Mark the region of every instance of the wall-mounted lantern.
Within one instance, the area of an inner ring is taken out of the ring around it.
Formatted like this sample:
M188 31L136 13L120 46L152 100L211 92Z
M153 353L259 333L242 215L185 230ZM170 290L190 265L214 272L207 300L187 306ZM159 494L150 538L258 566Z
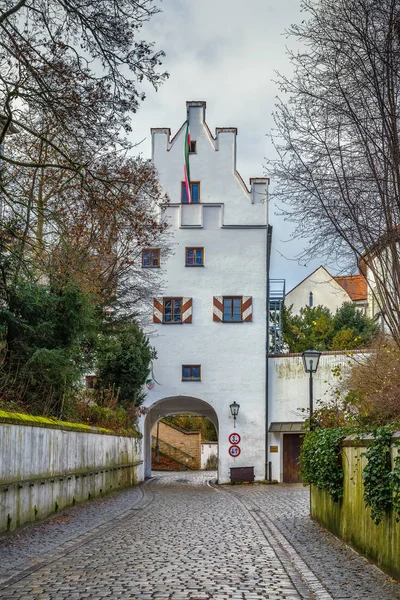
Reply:
M236 417L238 416L240 405L234 401L230 406L231 415L233 416L234 422L234 429L235 427Z

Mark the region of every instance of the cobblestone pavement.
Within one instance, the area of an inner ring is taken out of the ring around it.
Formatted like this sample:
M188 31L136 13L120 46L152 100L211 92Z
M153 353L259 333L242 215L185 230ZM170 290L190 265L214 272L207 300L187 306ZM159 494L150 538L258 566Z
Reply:
M212 473L155 474L155 479L140 487L124 491L63 513L55 518L0 539L0 599L36 599L40 600L124 598L171 600L262 600L335 600L351 598L366 600L394 600L400 597L394 584L331 536L325 533L307 517L308 490L294 486L207 486Z
M242 501L250 511L255 511L261 526L275 534L279 542L288 544L292 552L299 557L313 573L317 574L320 582L334 600L396 600L400 599L400 587L387 576L309 518L309 490L300 485L281 485L271 486L256 485L252 486L229 486L229 492ZM283 541L279 536L284 536Z

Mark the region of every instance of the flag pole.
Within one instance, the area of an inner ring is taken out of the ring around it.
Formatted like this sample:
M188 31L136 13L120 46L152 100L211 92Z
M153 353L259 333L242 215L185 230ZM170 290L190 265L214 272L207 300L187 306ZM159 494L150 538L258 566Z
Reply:
M184 148L184 181L186 196L188 203L192 203L191 202L190 175L189 155L190 145L190 139L189 120L187 120Z

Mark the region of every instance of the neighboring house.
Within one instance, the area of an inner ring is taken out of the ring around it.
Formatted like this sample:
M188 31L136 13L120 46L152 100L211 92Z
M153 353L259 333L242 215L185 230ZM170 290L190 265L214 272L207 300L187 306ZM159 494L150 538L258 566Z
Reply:
M292 307L293 314L299 314L301 308L321 305L327 307L333 314L346 302L354 302L366 315L368 302L367 285L366 280L362 274L351 276L339 276L335 277L330 274L325 267L321 266L305 278L289 292L285 295L285 306L288 308Z
M162 216L168 221L173 239L173 252L166 258L158 248L146 248L143 253L143 268L161 270L164 284L163 294L154 298L151 342L158 354L153 366L153 376L144 405L148 411L141 424L144 434L145 458L144 472L147 477L151 471L151 430L160 417L175 414L189 413L208 417L215 425L219 438L219 483L230 481L230 468L253 466L256 480L266 479L266 362L267 253L268 241L267 200L268 178L252 178L248 189L236 169L236 127L217 128L213 136L205 121L206 102L187 102L187 117L190 128L190 165L192 204L187 202L183 179L186 120L173 138L168 128L152 129L152 157L163 188L171 201L162 207ZM240 406L235 428L230 406L235 402ZM230 444L229 437L234 432L240 433L240 444Z
M395 269L393 269L393 259L392 255L393 249L389 244L387 249L383 246L379 253L373 252L364 255L359 261L359 267L368 283L368 301L367 316L380 324L381 330L386 333L390 333L390 328L384 317L385 309L384 303L380 298L379 287L376 281L376 275L381 281L381 285L386 291L386 301L389 302L389 311L395 314L399 304L398 299L399 276Z

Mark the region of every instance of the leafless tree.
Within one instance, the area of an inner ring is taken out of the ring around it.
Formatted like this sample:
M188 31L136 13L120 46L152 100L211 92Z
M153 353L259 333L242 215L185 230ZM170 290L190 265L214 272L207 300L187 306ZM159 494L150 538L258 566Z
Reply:
M144 98L140 85L147 79L156 89L168 75L160 71L163 52L154 50L153 44L140 39L141 26L159 11L152 0L1 0L0 5L0 231L7 246L6 251L14 255L15 277L20 275L20 267L48 278L73 276L84 289L101 296L105 304L111 300L126 309L150 294L156 278L141 268L141 250L146 245L166 248L161 236L165 228L158 218L159 204L165 200L154 167L147 161L133 156L134 149L126 138L132 127L131 118ZM118 285L118 300L114 295Z
M297 44L299 51L289 53L293 69L292 76L279 78L282 97L276 105L274 142L279 159L269 161L269 170L278 182L275 194L286 218L296 223L294 238L304 241L303 258L317 255L346 266L358 264L369 269L374 293L396 343L400 346L400 260L399 255L400 227L400 148L399 144L400 76L400 1L394 0L303 0L302 8L306 15L301 24L292 26L287 33Z
M131 130L131 117L145 96L139 85L147 79L156 89L168 74L159 72L163 52L154 50L152 43L141 40L139 36L142 25L158 12L152 0L2 0L0 7L0 147L5 143L7 133L16 131L30 137L36 143L43 141L52 149L51 156L43 152L39 164L42 168L61 169L84 179L88 173L92 179L95 175L98 156L112 149L130 147L123 135ZM0 155L3 165L8 163L28 168L39 165L30 161L24 156L11 156L3 150Z

